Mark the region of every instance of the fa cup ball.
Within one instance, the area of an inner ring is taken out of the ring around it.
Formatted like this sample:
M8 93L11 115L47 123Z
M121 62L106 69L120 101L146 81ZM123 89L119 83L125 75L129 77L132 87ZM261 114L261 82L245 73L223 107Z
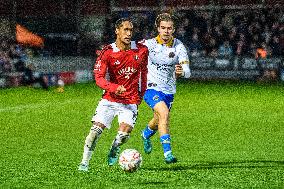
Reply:
M119 164L122 169L127 172L134 172L141 166L142 162L142 157L140 153L137 150L133 149L125 149L120 155L119 160Z

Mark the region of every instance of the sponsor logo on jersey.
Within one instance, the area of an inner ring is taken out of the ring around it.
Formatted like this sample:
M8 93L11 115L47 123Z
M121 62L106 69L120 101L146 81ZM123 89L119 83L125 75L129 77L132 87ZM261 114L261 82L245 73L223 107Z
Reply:
M158 85L155 83L150 83L149 82L148 87L153 87L151 86L155 87Z
M114 63L114 65L119 65L120 63L117 59Z
M118 71L119 76L120 75L125 75L123 76L127 79L129 79L132 74L138 71L134 68L132 67L125 67L127 68L123 68Z
M101 65L101 60L99 60L96 64L94 70L96 71L100 71Z

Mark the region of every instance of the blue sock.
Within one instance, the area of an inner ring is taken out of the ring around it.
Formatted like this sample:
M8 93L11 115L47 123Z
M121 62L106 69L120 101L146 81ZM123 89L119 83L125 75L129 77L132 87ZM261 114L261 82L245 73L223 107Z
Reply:
M162 143L163 151L164 149L164 154L166 154L166 153L171 151L171 147L170 142L171 139L169 134L165 134L160 137L160 142Z
M147 125L145 129L143 131L143 137L147 139L148 139L155 134L157 130L154 130L150 129L148 125Z

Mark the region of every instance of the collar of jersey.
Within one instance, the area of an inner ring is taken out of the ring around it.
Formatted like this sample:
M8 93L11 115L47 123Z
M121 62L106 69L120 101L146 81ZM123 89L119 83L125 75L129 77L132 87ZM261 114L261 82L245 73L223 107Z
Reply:
M164 44L168 47L172 47L174 42L174 38L172 37L167 44ZM157 43L162 45L163 43L160 37L160 36L159 34L156 38Z
M119 52L120 50L116 45L115 41L114 43L111 44L112 47L114 52ZM131 41L131 49L138 49L137 45L136 45L135 41Z

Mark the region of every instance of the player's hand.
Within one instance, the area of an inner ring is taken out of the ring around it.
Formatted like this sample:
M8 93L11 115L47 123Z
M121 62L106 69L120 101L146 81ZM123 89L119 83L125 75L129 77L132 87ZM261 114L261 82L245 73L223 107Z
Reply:
M118 95L122 95L126 90L123 85L120 85L116 90L115 94Z
M181 77L183 73L183 69L181 65L180 64L176 64L175 67L175 72L176 78Z

